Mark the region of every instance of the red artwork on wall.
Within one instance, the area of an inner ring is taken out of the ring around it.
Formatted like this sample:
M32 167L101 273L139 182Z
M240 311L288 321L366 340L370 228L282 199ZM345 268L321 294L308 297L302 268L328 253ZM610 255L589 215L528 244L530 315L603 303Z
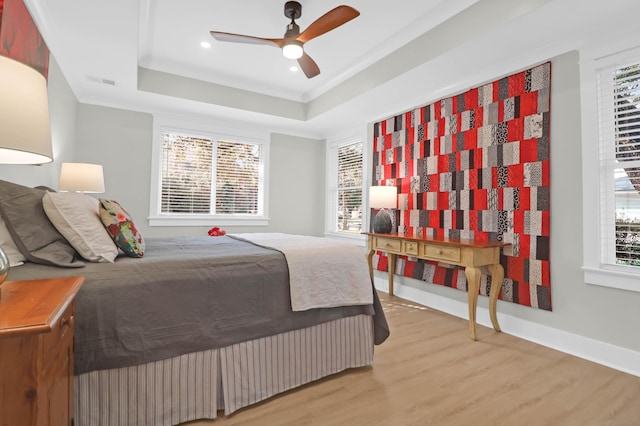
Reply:
M506 276L502 283L492 283L490 274L482 273L480 293L488 296L491 285L501 285L501 300L551 311L550 272L550 188L549 155L551 64L546 63L459 94L406 112L374 124L373 159L373 184L398 187L398 207L395 222L400 234L509 242L500 258ZM446 264L399 257L395 268L396 274L435 284L466 290L467 284L464 271ZM382 252L374 255L374 265L380 270L387 270L388 260Z
M23 0L0 0L0 55L9 57L34 68L47 78L48 76L49 50L25 5Z

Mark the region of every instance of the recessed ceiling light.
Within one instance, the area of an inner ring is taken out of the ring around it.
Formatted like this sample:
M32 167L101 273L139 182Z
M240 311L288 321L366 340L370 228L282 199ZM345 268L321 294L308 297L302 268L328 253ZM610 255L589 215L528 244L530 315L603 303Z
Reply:
M299 68L296 66L291 66L290 69L290 71L295 72L299 71Z
M204 41L200 43L201 47L205 48L207 49L211 47L211 44L208 42Z

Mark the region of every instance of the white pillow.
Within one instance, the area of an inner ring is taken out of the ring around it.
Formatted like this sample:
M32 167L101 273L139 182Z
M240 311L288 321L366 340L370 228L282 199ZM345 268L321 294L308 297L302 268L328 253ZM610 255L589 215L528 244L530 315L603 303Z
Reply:
M47 216L56 229L60 232L84 259L93 262L113 262L118 254L117 247L103 226L99 216L98 200L89 196L79 193L61 193L47 192L43 198L43 207Z
M16 245L7 228L1 215L0 216L0 246L7 256L11 267L22 265L26 260L26 259L19 250Z

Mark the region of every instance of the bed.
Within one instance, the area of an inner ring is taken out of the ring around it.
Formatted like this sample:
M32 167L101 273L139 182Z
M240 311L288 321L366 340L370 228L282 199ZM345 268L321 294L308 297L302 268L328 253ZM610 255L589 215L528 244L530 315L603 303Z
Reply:
M376 294L369 279L371 302L335 306L333 300L324 306L293 310L292 275L313 271L312 258L317 258L320 266L311 276L323 281L327 258L310 246L311 255L302 259L310 266L295 269L285 250L268 246L270 234L261 234L257 243L245 235L210 237L145 239L144 257L118 256L114 262L83 262L81 267L65 267L28 261L10 271L9 279L16 280L79 275L87 278L76 299L75 374L74 404L76 425L173 425L197 419L215 419L221 411L226 415L277 394L338 372L372 364L373 347L386 339L388 328ZM279 242L302 237L271 234ZM333 243L318 237L325 253ZM6 205L0 199L3 217L7 222ZM341 291L334 283L330 295ZM71 264L79 266L77 255Z

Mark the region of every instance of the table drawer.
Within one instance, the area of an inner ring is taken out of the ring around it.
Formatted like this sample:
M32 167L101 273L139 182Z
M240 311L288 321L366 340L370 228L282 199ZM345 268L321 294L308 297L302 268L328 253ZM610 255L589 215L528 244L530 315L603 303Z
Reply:
M401 252L401 242L403 241L397 239L383 238L376 237L375 242L375 248L381 250L388 251Z
M403 253L407 254L408 255L418 256L419 254L419 246L417 242L415 241L403 241Z
M55 353L60 350L59 348L69 336L73 336L74 322L74 305L71 303L53 326L51 332L43 335L44 342L43 347L45 357L51 353Z
M445 262L460 262L461 258L461 253L460 248L448 246L428 244L422 244L422 255L429 258L436 260L441 260Z

